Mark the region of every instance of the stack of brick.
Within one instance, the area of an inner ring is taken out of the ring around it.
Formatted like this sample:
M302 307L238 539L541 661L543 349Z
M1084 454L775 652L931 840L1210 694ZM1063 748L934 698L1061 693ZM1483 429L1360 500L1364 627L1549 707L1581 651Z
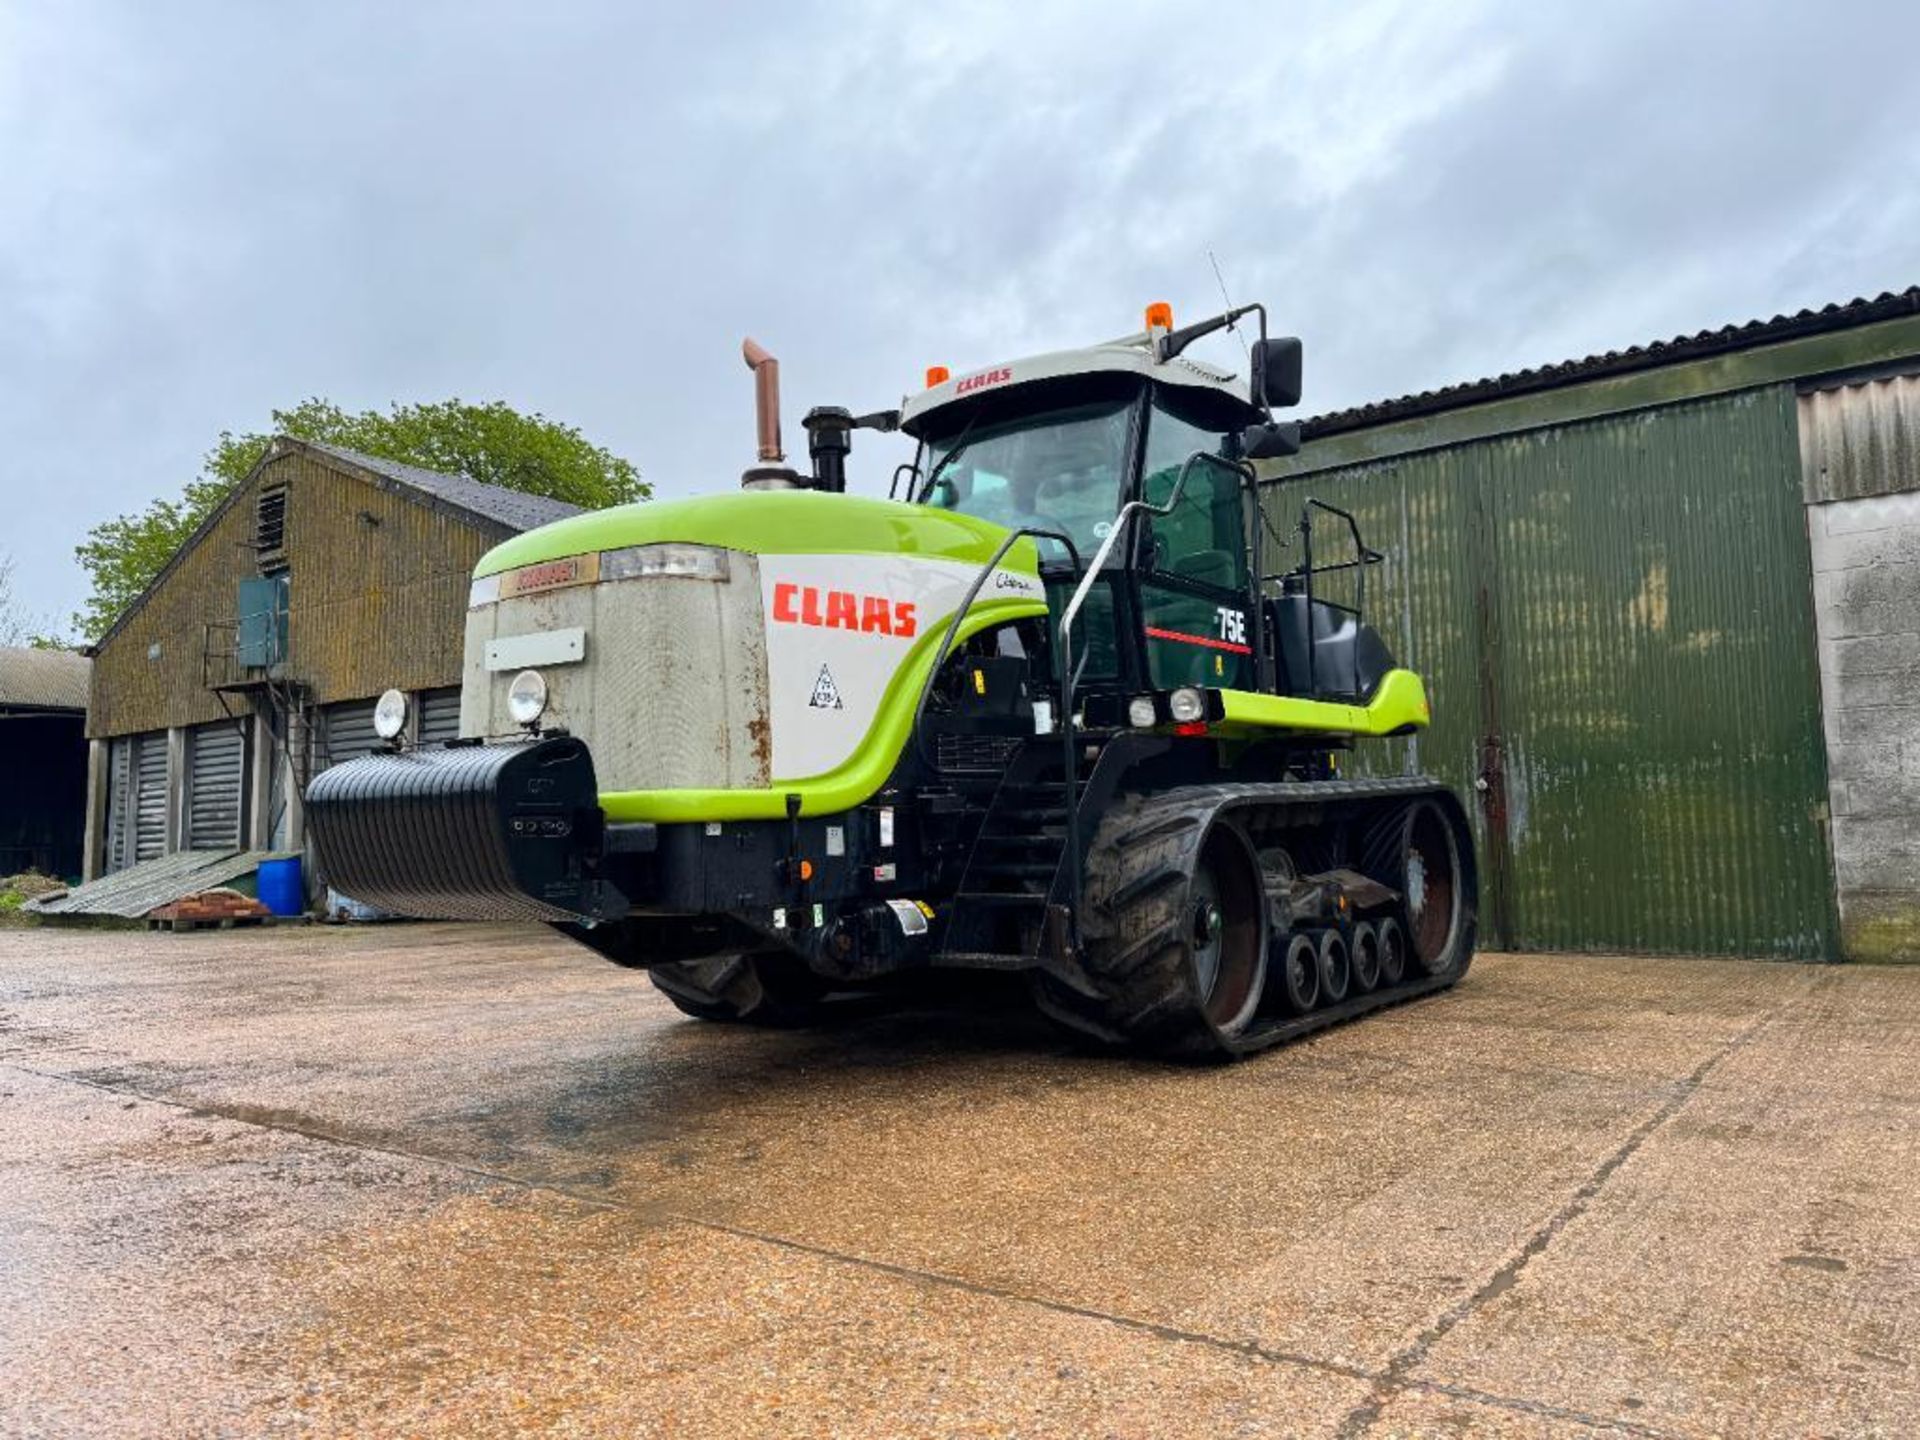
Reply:
M264 903L230 888L222 887L191 894L148 911L148 920L192 924L201 924L262 919L272 914Z

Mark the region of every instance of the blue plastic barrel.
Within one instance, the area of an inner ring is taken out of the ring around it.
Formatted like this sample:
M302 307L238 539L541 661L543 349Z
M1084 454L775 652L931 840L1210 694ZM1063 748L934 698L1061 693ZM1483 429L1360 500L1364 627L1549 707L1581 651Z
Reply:
M301 857L286 857L261 861L257 875L257 895L274 915L295 916L305 912L305 903Z

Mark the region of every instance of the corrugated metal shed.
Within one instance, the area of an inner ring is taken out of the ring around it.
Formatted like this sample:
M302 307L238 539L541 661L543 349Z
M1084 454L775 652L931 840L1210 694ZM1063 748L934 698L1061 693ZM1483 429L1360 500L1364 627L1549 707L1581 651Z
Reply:
M1304 434L1311 439L1593 380L1671 366L1684 362L1920 315L1920 286L1863 298L1692 334L1439 388L1320 415L1303 422Z
M1806 500L1811 503L1853 499L1920 489L1920 373L1894 373L1807 389L1799 396L1800 442Z
M283 439L96 646L88 730L94 738L227 720L235 709L210 687L258 685L262 677L240 665L236 654L243 611L242 585L256 576L259 501L264 490L276 493L288 606L277 678L300 687L310 705L376 695L390 686L416 691L457 683L460 674L463 618L472 568L482 554L526 524L575 511L573 507L444 476L431 494L425 487L429 473ZM404 481L373 467L409 474ZM469 508L484 502L492 515Z
M90 665L87 658L72 651L0 647L0 710L27 710L83 713L87 709Z
M1423 737L1356 750L1355 767L1381 774L1420 769L1479 799L1476 815L1486 889L1483 928L1490 943L1516 948L1752 954L1821 959L1835 950L1818 682L1791 387L1777 387L1563 424L1311 474L1268 495L1323 498L1356 511L1368 540L1394 557L1369 599L1373 622L1432 687L1435 723Z

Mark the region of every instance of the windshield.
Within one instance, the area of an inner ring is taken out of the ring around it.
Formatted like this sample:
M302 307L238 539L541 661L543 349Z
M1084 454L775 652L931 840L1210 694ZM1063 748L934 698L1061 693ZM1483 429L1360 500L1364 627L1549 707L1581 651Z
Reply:
M1090 557L1119 507L1132 402L1125 399L1057 409L995 423L979 423L927 441L927 483L921 495L924 503L986 519L1011 528L1030 526L1060 531L1071 537L1084 563ZM1044 557L1055 560L1068 558L1057 542L1040 542Z

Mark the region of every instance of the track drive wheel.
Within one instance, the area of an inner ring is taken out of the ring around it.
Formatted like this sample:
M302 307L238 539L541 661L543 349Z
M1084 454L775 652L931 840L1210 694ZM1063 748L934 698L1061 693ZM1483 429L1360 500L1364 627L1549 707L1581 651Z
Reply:
M1448 797L1446 805L1433 798L1420 799L1396 812L1388 825L1376 830L1369 844L1369 872L1401 893L1403 902L1405 969L1423 978L1462 974L1471 960L1476 932L1477 881L1463 815ZM1391 961L1382 937L1383 973Z
M778 951L725 954L652 967L647 972L654 985L681 1011L696 1018L719 1022L743 1023L775 1028L807 1026L823 1017L828 983L810 972L797 958Z
M1099 921L1088 926L1084 970L1100 994L1085 996L1043 975L1036 980L1036 998L1042 1011L1070 1028L1108 1043L1138 1046L1164 1054L1216 1058L1236 1053L1236 1040L1254 1022L1264 983L1267 907L1258 860L1244 833L1231 823L1177 813L1135 835L1127 834L1125 817L1109 817L1120 834L1089 866L1088 909Z

